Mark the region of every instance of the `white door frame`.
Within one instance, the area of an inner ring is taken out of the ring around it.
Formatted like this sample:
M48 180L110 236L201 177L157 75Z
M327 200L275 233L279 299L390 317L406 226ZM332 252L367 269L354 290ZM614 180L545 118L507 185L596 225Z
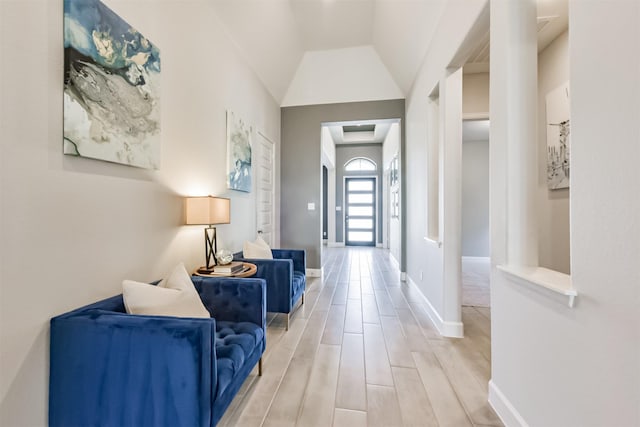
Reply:
M271 235L271 240L270 244L274 247L277 247L277 240L275 235L276 223L275 217L276 213L275 200L275 152L276 144L262 132L258 131L258 135L271 145L271 156L270 160L271 172L271 223L271 228L269 231ZM259 229L259 211L260 207L258 194L259 188L256 184L256 216L255 223L257 232ZM258 174L256 174L256 181L258 178Z

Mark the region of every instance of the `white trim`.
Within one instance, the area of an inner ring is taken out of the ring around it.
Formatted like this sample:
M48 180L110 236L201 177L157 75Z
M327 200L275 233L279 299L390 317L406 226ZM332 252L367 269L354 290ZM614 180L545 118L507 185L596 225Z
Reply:
M425 242L426 242L437 247L437 248L441 248L442 246L442 241L431 239L433 238L427 237L425 236L424 238Z
M463 121L475 121L486 120L490 120L490 116L489 112L480 112L478 113L463 113L462 117Z
M408 277L406 272L401 272L401 281L405 282L407 281L407 277Z
M528 425L519 413L511 403L492 380L490 380L488 386L488 401L505 426L510 427L514 427L518 426L523 427L528 427Z
M384 243L377 243L376 246L378 248L384 248Z
M464 338L464 327L462 322L456 322L444 321L428 299L422 292L413 280L407 275L407 283L415 288L415 289L422 298L428 315L432 323L442 336L456 338Z
M343 242L328 242L327 245L329 247L345 247L345 243Z
M323 275L323 269L313 269L307 268L306 271L306 276L311 277L322 277Z
M540 287L553 292L569 297L568 306L573 309L575 300L578 294L572 284L571 276L557 271L539 267L527 267L508 265L498 265L497 269L507 275L513 282L526 285Z
M466 256L462 256L462 261L465 262L469 262L474 263L472 262L483 263L489 263L490 261L490 257L486 257Z

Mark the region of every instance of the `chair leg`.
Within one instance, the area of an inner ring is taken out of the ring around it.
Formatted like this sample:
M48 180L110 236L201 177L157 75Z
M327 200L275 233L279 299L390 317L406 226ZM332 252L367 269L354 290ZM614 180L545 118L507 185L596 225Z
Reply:
M262 356L259 360L258 369L258 375L261 376L262 376L263 370L263 363Z

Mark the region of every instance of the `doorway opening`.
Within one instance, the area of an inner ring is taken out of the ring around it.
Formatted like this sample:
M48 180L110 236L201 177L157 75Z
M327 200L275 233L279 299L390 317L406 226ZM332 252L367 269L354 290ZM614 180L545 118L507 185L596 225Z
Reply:
M489 120L464 120L462 126L462 174L461 215L462 221L461 244L462 260L461 264L462 276L462 306L490 307L490 247L489 212Z

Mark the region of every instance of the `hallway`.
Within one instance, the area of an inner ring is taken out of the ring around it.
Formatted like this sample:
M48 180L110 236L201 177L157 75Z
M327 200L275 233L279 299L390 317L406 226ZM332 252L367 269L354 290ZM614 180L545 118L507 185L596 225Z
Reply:
M463 307L465 339L443 339L433 327L426 313L421 296L400 280L400 275L389 259L388 251L374 248L325 248L323 254L324 279L308 278L305 304L292 315L290 331L284 330L284 316L268 314L267 348L264 358L264 375L258 378L255 370L246 382L220 422L220 426L395 426L498 426L502 424L487 402L487 384L490 378L490 312L487 308Z

